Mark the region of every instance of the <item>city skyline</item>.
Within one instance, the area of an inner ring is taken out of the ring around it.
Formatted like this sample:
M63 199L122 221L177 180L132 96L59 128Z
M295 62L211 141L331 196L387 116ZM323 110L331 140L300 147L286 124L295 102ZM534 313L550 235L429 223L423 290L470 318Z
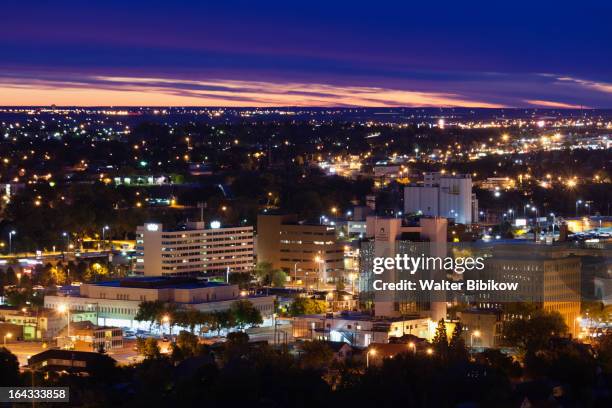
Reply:
M468 5L443 2L432 6L387 2L374 7L364 2L320 6L309 3L287 5L275 1L253 6L241 1L216 4L131 2L128 6L114 2L99 5L70 2L36 5L10 1L4 7L1 47L4 63L0 69L0 105L137 106L405 106L604 108L612 106L612 82L609 70L611 56L604 44L611 33L604 19L612 7L601 0L574 9L543 1L526 7L475 3Z

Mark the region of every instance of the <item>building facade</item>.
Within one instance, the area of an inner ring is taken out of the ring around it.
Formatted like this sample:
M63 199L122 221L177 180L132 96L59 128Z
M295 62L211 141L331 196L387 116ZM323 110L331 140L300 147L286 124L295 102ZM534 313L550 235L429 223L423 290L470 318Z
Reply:
M408 214L413 213L428 216L438 216L447 218L461 224L470 224L477 220L478 208L477 201L472 191L472 180L469 174L451 175L439 173L425 173L422 186L407 186L404 190L404 211Z
M486 261L486 268L479 274L482 279L495 279L505 281L519 282L518 290L504 296L505 291L495 297L494 301L479 300L480 308L491 308L504 310L504 306L517 300L528 301L547 312L558 312L563 318L570 332L575 336L579 334L580 326L577 320L580 316L581 294L581 257L566 253L563 249L542 247L535 244L513 245L496 247L492 257ZM511 320L510 314L505 317Z
M295 317L292 323L293 336L295 339L308 340L335 341L348 343L355 347L367 347L372 343L388 343L391 338L409 335L431 340L435 332L435 324L431 319L425 318L376 318L370 315L356 312L348 313L333 313L318 315L308 315Z
M247 296L239 290L238 285L230 285L218 283L206 282L191 278L147 277L142 277L113 281L84 284L80 286L79 296L46 295L44 299L45 307L58 310L62 305L73 311L88 311L96 313L97 318L95 323L101 326L114 326L133 329L148 329L149 323L136 321L135 318L141 302L157 300L173 304L180 308L186 309L190 308L206 312L229 310L233 303L242 299L250 301L261 313L264 319L270 319L274 312L274 296Z
M257 231L257 262L270 262L273 267L284 270L293 282L313 289L320 285L324 285L344 278L344 245L337 240L335 226L299 223L294 215L266 215L260 214L258 218Z
M431 256L446 256L448 228L447 219L440 217L421 217L419 225L411 226L403 225L401 219L395 218L369 216L367 220L367 237L361 242L360 259L360 296L362 303L371 308L376 316L385 317L413 316L430 317L435 321L446 317L446 302L442 295L438 295L441 299L434 299L427 293L419 293L414 296L401 291L373 291L373 280L380 279L385 282L396 282L401 279L399 270L385 268L381 276L373 273L374 258L392 258L398 255L408 254L412 256L420 256L424 254ZM433 270L424 272L431 276L419 276L419 278L439 278L442 271Z
M253 231L252 226L230 227L223 227L217 222L211 222L208 228L204 222L188 222L185 227L173 230L165 229L162 224L150 223L137 227L136 238L136 248L137 254L134 272L146 276L225 275L226 273L247 272L253 270L254 254Z
M1 308L0 311L0 320L12 324L17 325L22 327L24 340L53 340L58 334L68 323L68 314L63 314L54 309L32 310L23 311L18 309ZM81 310L81 311L70 314L70 321L76 323L85 321L92 322L96 321L96 315L94 311Z

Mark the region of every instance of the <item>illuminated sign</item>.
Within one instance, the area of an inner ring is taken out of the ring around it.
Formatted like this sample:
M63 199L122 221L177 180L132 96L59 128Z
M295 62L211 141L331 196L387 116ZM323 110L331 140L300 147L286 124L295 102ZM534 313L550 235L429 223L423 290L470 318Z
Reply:
M527 220L525 219L516 219L515 222L515 226L519 227L522 226L526 226L527 224Z

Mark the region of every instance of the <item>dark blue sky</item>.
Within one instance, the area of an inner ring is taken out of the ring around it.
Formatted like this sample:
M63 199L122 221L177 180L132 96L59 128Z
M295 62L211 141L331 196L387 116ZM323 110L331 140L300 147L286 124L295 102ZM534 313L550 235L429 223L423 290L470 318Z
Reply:
M565 4L561 1L440 1L434 2L392 1L219 1L215 2L175 1L24 1L5 0L0 8L0 104L163 105L354 105L563 106L612 107L612 2L587 0Z

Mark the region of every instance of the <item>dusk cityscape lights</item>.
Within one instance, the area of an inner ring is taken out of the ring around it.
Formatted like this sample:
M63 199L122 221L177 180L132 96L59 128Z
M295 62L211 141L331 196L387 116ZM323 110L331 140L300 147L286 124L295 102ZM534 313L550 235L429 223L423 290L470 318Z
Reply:
M370 406L467 407L601 407L612 405L612 106L610 4L599 0L573 8L547 2L414 4L410 2L160 2L8 2L2 6L0 96L0 404L97 407L118 406L304 407Z

